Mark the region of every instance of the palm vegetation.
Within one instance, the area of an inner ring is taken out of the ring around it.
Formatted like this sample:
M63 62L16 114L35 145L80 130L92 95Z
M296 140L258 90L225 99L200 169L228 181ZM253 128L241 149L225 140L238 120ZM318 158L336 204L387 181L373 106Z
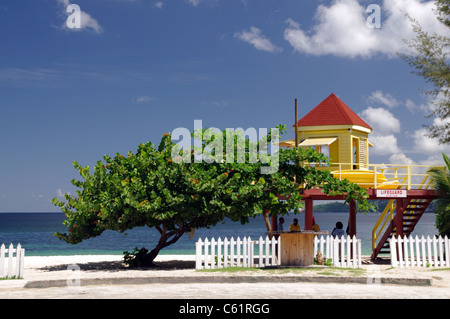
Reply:
M439 197L437 200L437 207L435 211L436 217L436 226L441 236L445 236L446 235L450 237L450 172L450 160L444 153L443 156L447 168L445 171L441 168L433 168L428 171L433 181L434 187L439 193Z

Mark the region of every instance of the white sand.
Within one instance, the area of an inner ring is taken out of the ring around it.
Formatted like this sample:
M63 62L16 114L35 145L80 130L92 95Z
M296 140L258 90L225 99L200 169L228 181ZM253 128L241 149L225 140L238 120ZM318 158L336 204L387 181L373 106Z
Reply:
M123 262L123 255L72 255L70 256L25 256L25 269L34 269L49 266L63 265L70 264L82 264L96 262ZM155 261L168 261L172 260L193 261L195 260L195 255L158 255Z
M148 269L128 269L124 263L122 255L74 255L72 256L25 256L24 275L24 280L49 280L66 279L73 274L72 269L80 269L82 278L102 278L135 277L164 276L184 276L195 273L195 255L160 255L154 260L161 266L158 270Z

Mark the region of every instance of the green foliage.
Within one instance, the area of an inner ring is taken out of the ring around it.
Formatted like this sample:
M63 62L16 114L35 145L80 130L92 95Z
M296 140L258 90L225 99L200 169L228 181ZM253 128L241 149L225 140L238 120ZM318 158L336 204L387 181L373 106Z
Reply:
M172 156L174 145L169 134L164 134L158 147L150 143L140 144L135 153L130 152L125 156L117 153L115 157L104 156L104 162L98 161L91 172L89 165L84 167L74 161L74 167L80 174L81 180L72 179L72 184L79 188L75 195L65 194L65 202L54 198L52 203L60 208L67 218L64 222L68 229L67 233L56 233L57 237L71 244L75 244L89 238L99 236L106 230L124 231L139 226L154 228L160 233L160 239L152 251L139 250L125 255L128 262L136 258L150 264L161 249L174 243L185 233L193 229L212 226L226 218L243 223L269 209L272 214L284 214L302 207L301 198L301 190L321 185L326 193L345 194L347 201L356 200L361 211L370 209L367 192L355 184L333 178L329 171L320 171L303 164L307 162L326 162L327 158L311 150L295 149L279 150L279 169L273 174L262 174L261 168L270 164L259 162L253 163L226 163L225 159L221 161L195 163L195 150L179 153L180 157L190 156L190 162L174 163ZM203 150L213 139L204 139ZM247 152L252 143L246 141L245 145ZM218 156L213 150L211 157Z
M446 170L442 170L441 168L431 168L428 172L432 179L435 190L437 190L439 194L439 198L437 200L437 206L435 211L436 219L436 226L439 232L443 236L450 236L450 173L450 160L444 153L443 155L444 161L446 165Z
M442 22L445 26L450 27L450 18L449 20L450 14L450 1L448 0L437 0L436 3L438 16L438 20Z
M432 34L427 33L416 20L410 18L416 38L405 42L415 51L415 55L409 55L403 54L401 56L409 65L415 69L414 73L424 78L427 82L431 84L432 88L423 91L432 98L432 102L435 106L432 111L428 116L443 120L450 117L450 67L448 63L449 59L450 38L446 35ZM438 139L440 143L450 143L450 123L447 121L436 121L433 125L429 126L429 136ZM448 28L450 28L449 11L450 0L437 0L437 19L443 23Z
M148 260L150 259L150 255L148 254L148 250L144 248L139 249L136 246L132 252L124 251L124 263L126 264L131 268L136 268L146 266L150 264L151 264L152 260Z

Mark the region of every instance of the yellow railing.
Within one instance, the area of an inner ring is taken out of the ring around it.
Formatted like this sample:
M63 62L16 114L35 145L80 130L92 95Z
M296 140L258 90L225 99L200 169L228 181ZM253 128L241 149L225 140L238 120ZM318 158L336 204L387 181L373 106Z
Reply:
M303 163L306 165L320 169L326 169L331 171L335 177L342 180L347 178L351 182L352 176L358 181L354 182L362 187L375 189L385 187L410 190L411 189L422 189L424 181L428 178L427 170L437 166L425 165L384 164L370 164L364 165L357 163L332 163L326 166L320 163ZM445 169L444 167L440 167L438 168Z
M377 239L383 234L385 230L388 226L390 222L393 218L396 205L395 204L395 199L390 199L383 212L377 222L372 231L372 249L373 251L376 247L377 243Z
M384 210L374 227L372 231L372 250L375 250L379 237L384 234L387 228L394 217L394 213L396 209L396 203L394 199L390 199ZM427 173L422 180L417 189L430 189L432 185L432 181L429 175ZM414 199L410 202L412 203L421 201L418 199ZM415 205L412 206L415 207Z

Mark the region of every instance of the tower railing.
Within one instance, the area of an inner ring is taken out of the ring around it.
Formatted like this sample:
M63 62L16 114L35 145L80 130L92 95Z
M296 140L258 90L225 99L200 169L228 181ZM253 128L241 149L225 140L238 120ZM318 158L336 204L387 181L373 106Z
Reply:
M351 180L355 180L355 183L362 187L375 189L380 188L403 189L411 190L412 189L424 189L424 183L428 183L425 188L431 187L431 179L428 178L428 171L432 168L437 168L445 170L445 166L425 165L386 164L371 164L349 163L331 163L327 165L323 163L312 163L306 162L303 164L320 170L325 169L332 171L334 177L341 180L346 179Z

